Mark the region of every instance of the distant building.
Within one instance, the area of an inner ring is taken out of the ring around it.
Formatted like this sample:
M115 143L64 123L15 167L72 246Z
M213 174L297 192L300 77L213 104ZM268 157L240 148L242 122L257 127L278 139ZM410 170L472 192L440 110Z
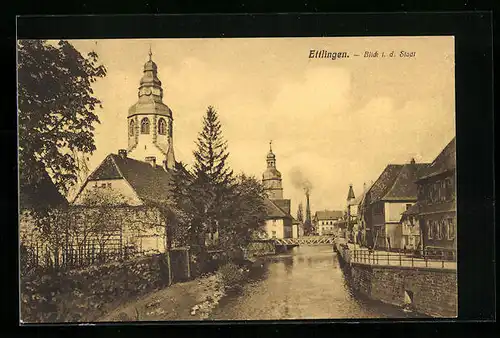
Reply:
M329 235L336 234L339 229L339 221L341 221L343 217L343 212L336 210L325 210L321 211L317 211L314 216L313 221L316 231L318 235Z
M272 151L271 142L269 152L266 157L267 167L262 177L262 183L268 198L265 199L265 203L267 214L265 224L265 231L268 238L294 238L299 236L299 226L300 222L296 221L292 215L291 217L291 199L283 199L283 193L281 173L276 169L276 156Z
M417 182L418 186L418 216L423 234L423 246L427 253L444 253L456 257L453 252L457 249L457 241L456 236L457 228L456 205L456 140L454 137L429 166L420 174Z
M411 207L417 200L417 186L415 182L419 172L429 164L423 163L416 164L413 158L410 163L402 165L391 164L387 166L379 177L370 188L367 192L363 204L367 229L370 233L371 238L368 239L369 245L373 245L377 248L390 249L401 249L402 235L401 217L404 211Z

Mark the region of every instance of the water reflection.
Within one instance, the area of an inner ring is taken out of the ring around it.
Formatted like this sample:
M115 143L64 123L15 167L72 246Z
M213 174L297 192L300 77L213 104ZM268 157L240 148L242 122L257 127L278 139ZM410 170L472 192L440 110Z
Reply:
M398 308L367 299L356 293L352 288L331 246L323 247L300 247L283 254L267 258L262 268L252 272L251 281L243 287L239 294L234 293L224 299L212 315L212 319L229 320L265 320L288 319L317 319L340 318L395 318L412 317L416 315L405 313Z

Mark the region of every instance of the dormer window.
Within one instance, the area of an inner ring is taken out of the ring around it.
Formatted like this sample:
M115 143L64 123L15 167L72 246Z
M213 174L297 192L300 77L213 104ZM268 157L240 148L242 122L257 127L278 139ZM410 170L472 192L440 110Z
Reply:
M162 118L160 118L158 122L158 134L161 135L166 135L166 123L164 119Z
M149 119L147 118L143 118L141 121L141 134L149 134L150 132L150 126Z

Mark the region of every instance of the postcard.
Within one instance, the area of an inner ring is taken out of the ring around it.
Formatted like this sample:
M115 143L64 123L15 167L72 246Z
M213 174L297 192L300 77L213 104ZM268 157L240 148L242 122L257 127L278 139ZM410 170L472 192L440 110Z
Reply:
M456 318L458 309L456 181L455 130L455 41L453 36L366 36L359 37L28 40L17 40L20 204L20 312L22 323L101 323L118 322L390 318Z

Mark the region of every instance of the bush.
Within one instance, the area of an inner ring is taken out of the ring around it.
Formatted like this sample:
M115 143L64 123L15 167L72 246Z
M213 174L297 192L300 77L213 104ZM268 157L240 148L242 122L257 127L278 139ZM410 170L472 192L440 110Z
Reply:
M244 270L237 265L233 263L229 262L221 266L218 271L221 275L222 281L225 287L228 288L236 287L241 285L245 278Z

